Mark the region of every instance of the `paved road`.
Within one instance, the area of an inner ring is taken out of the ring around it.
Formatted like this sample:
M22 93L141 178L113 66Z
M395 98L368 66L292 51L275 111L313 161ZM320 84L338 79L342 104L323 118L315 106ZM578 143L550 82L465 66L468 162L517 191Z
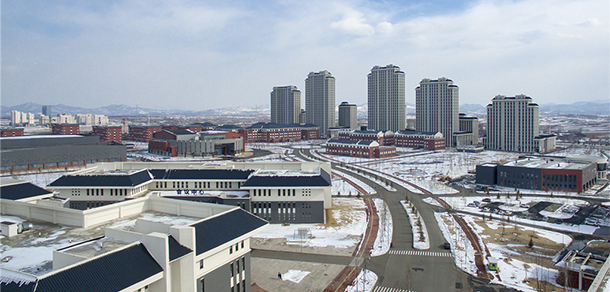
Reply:
M413 193L394 183L395 192L390 192L357 173L352 172L341 169L349 174L372 186L376 186L377 193L376 197L384 199L388 205L392 215L393 223L393 246L390 253L382 256L370 258L365 260L362 267L374 272L379 276L375 291L391 292L398 291L515 291L499 285L492 285L471 276L455 267L453 257L428 255L416 256L409 256L394 254L400 252L417 252L413 247L413 238L410 225L405 211L399 201L407 197L415 205L427 226L430 242L429 253L444 253L448 252L443 247L444 239L434 216L434 211L443 209L431 206L420 200L426 196ZM300 154L300 150L295 149L294 153L301 158L312 160ZM306 152L310 150L301 149Z

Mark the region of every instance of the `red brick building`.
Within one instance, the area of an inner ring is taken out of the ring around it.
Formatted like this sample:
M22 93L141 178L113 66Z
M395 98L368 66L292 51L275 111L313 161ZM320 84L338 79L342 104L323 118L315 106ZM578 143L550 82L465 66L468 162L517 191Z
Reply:
M149 146L148 150L150 153L174 157L180 156L183 157L203 157L207 155L215 156L216 155L226 155L235 156L245 151L245 145L240 134L228 131L207 131L196 133L187 129L172 130L174 131L164 130L153 134L153 139L149 142Z
M385 146L394 145L395 141L394 140L394 133L391 131L382 132L384 131L373 131L351 130L348 129L339 131L338 135L338 139L346 140L350 140L359 141L357 140L366 141L375 141L381 146Z
M80 134L80 126L77 124L52 124L52 134L59 135L73 135Z
M203 126L201 125L172 125L170 126L162 126L162 130L174 131L175 130L190 130L196 133L199 132L203 131Z
M98 136L100 136L100 141L114 141L120 143L122 143L122 127L120 126L93 126L93 130L92 134Z
M161 126L144 125L142 126L129 126L129 132L126 139L127 140L131 141L148 142L153 139L153 134L162 130Z
M419 132L411 130L403 130L405 131L400 131L394 134L394 145L398 147L421 148L425 150L438 150L445 149L445 139L442 133L438 132L437 133L429 132Z
M268 143L287 142L296 142L306 140L319 139L319 127L311 124L295 124L283 125L271 123L257 123L247 128L241 128L236 131L243 137L245 143L262 142Z
M24 135L24 129L22 128L4 128L0 130L1 134L0 136L3 137L22 136Z
M379 158L392 157L396 155L396 148L392 146L379 146L379 143L375 141L360 141L336 139L329 139L326 144L326 154L355 157L368 158Z

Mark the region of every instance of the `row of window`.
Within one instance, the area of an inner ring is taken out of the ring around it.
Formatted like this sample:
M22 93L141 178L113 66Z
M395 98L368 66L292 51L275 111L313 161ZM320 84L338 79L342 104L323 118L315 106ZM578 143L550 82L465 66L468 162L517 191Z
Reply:
M175 181L171 182L172 189L178 189L199 188L199 189L208 188L208 189L212 188L212 182L203 182ZM215 188L218 189L220 188L229 189L233 188L233 182L215 182ZM155 185L157 189L168 189L168 182L156 181ZM239 187L239 183L237 182L237 186Z
M278 189L276 194L278 195L276 196L296 196L296 189ZM253 192L253 196L272 196L272 190L270 189L254 189ZM311 196L311 189L303 189L302 191L302 195L305 196Z

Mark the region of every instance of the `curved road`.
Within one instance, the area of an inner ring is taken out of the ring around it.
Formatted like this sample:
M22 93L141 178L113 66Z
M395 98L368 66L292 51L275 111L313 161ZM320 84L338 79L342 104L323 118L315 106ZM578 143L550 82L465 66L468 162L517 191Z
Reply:
M379 278L376 286L400 289L406 291L473 291L467 282L469 275L457 269L454 264L453 257L448 257L428 255L405 255L393 254L393 251L413 251L413 238L409 221L400 202L408 196L410 201L416 206L427 227L430 241L430 249L426 251L448 253L442 246L445 241L434 217L433 208L421 200L422 195L414 194L394 183L395 192L390 192L381 187L376 185L371 181L357 173L351 172L349 174L367 183L372 186L376 186L377 193L376 197L382 198L387 204L392 215L393 225L393 246L388 254L371 258L366 260L363 267L376 273ZM295 155L307 159L298 151L294 151ZM341 171L346 172L343 168Z

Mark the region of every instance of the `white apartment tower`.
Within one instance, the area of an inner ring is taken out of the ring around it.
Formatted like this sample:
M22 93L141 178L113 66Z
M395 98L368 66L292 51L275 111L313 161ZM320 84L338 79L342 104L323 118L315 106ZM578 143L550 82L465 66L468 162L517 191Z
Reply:
M539 106L532 102L532 98L524 95L518 95L514 97L509 97L498 95L492 99L492 104L487 104L487 144L486 146L488 150L495 150L519 152L536 152L534 138L539 135Z
M425 132L441 132L446 140L446 147L452 147L456 145L452 134L459 131L459 87L453 84L453 80L442 77L437 80L423 79L415 90L416 96L416 131Z
M345 101L339 105L338 110L339 114L338 127L345 127L351 129L357 129L358 125L357 116L357 106L354 104L350 104Z
M335 79L330 72L325 70L317 73L310 72L305 82L306 108L306 122L309 124L314 124L320 127L320 136L324 138L328 136L328 129L335 126Z
M397 66L391 64L384 67L374 66L368 76L368 128L380 131L397 131L405 129L405 112L406 108L405 101L405 73Z
M301 93L294 84L286 86L274 87L271 93L271 122L278 124L290 124L299 123L299 115L301 111Z

